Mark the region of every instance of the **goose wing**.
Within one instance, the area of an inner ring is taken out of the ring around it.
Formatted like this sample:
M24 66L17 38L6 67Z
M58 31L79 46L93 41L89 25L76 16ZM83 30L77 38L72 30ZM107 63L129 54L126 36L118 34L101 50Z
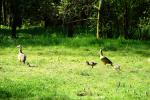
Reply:
M102 62L103 60L103 62L112 64L112 63L108 58L103 56L101 59Z

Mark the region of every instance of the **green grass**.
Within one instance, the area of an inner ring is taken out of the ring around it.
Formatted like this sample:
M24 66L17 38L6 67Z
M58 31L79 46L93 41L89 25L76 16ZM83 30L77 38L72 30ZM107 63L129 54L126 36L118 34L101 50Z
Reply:
M148 60L150 56L150 41L143 41L127 40L117 39L119 40L104 39L96 40L93 36L88 37L88 36L85 37L77 36L73 38L60 37L56 37L53 33L48 36L36 36L32 37L28 36L22 37L16 40L11 39L6 37L0 40L0 46L0 99L11 99L48 100L70 100L74 99L89 100L147 100L150 98L150 61ZM108 68L101 62L97 53L99 49L105 47L104 54L111 59L114 63L118 63L121 67L121 72L117 72L111 68ZM19 63L17 59L17 54L18 50L16 47L17 43L23 45L23 50L27 57L27 61L36 67L28 67L25 65ZM94 61L98 63L93 69L86 65L86 60L90 61Z

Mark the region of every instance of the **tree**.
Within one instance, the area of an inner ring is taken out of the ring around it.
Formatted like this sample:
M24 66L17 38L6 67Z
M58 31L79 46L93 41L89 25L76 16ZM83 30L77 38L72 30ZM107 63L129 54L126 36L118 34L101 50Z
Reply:
M103 0L99 0L99 5L97 11L98 9L97 21L97 31L96 36L98 40L99 38L99 25L100 13L100 9L102 1Z
M17 37L16 34L16 30L17 26L21 27L22 21L21 15L23 15L21 13L23 9L21 9L22 3L23 5L23 0L14 0L12 1L13 0L10 1L11 7L9 8L11 8L12 22L12 27L11 25L12 31L12 38L16 38Z
M65 0L61 2L62 6L62 15L60 16L63 16L62 19L65 27L66 26L68 30L68 36L71 37L73 36L75 29L76 26L80 26L82 27L87 24L87 20L85 20L89 17L90 17L93 7L93 4L97 1L95 0Z

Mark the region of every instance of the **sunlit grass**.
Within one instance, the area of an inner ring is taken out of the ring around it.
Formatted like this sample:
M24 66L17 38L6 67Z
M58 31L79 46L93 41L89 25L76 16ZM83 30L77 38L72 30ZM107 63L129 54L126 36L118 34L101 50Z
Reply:
M6 41L1 41L0 56L0 98L4 99L8 98L15 99L31 99L35 100L39 99L44 100L55 99L66 100L70 99L97 100L103 99L101 100L148 100L150 97L150 67L149 69L150 63L148 60L150 56L149 42L136 41L130 40L114 40L106 39L97 40L93 37L77 37L73 38L41 37L32 37L25 38L21 38L16 40L6 39ZM115 63L119 64L121 67L121 72L116 71L103 65L99 58L97 54L100 48L104 48L104 54L108 57ZM17 54L18 50L16 47L17 43L23 45L23 50L27 57L27 61L36 67L29 67L18 62L17 58ZM94 61L98 63L93 69L85 64L86 60L90 61Z

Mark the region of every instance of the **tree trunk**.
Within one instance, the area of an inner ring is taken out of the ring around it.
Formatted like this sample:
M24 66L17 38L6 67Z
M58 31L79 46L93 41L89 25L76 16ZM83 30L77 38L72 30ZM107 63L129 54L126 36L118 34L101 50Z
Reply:
M16 32L17 22L15 21L17 21L16 17L13 18L12 29L12 38L16 38Z
M97 29L96 38L99 39L99 14L100 16L99 12L100 13L98 9L97 21Z
M99 39L99 26L100 14L100 9L102 0L99 0L98 12L97 17L97 29L96 38Z
M125 8L124 21L124 32L125 38L129 38L129 31L128 33L129 25L129 20L128 16L129 18L128 12L128 8L127 1L125 1Z
M2 11L1 10L2 14L2 24L5 25L6 25L6 13L5 2L6 1L2 0L2 9L1 7Z
M44 20L44 27L47 28L49 27L49 21L47 17L45 15Z
M73 23L69 23L67 24L68 28L68 37L73 37L74 32L74 28L72 27L74 27Z
M12 3L12 8L11 6L13 18L12 21L13 19L12 24L12 34L11 32L12 38L16 38L16 34L17 20L17 15L16 2L14 1L10 2Z

